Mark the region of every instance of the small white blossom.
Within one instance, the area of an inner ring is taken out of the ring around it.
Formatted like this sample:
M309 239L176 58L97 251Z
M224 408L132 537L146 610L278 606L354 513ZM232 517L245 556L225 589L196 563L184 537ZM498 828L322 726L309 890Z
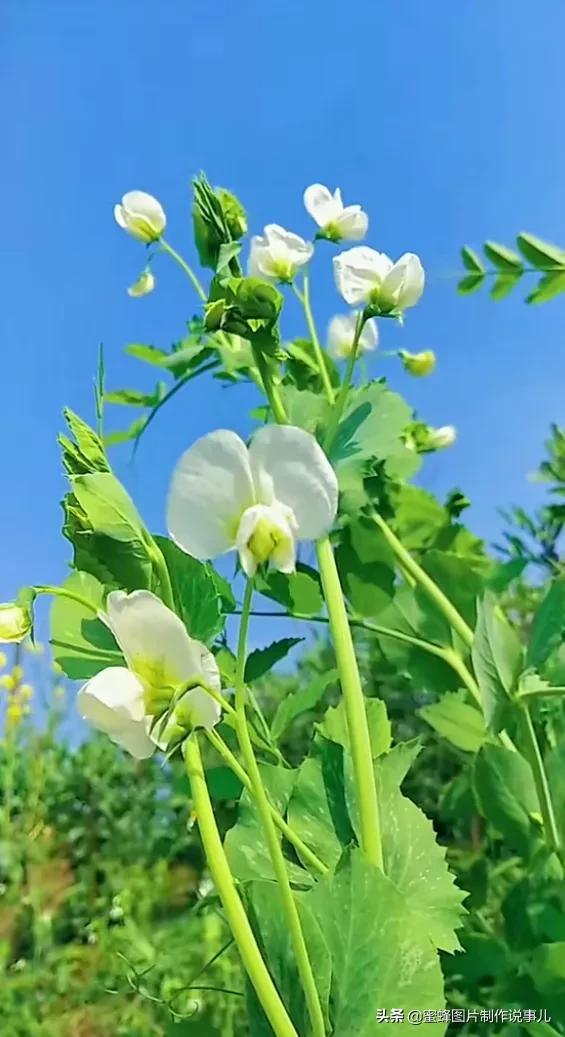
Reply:
M251 577L259 564L267 563L286 574L295 571L296 540L316 540L328 533L333 524L337 509L338 490L336 475L318 443L308 432L296 427L266 425L256 433L248 449L239 436L228 430L219 430L201 438L182 456L174 472L168 500L168 528L173 539L186 552L200 559L213 558L234 549L238 550L242 568Z
M314 250L313 245L295 234L286 230L278 225L270 224L265 227L263 236L256 235L251 239L250 254L248 264L248 272L250 276L266 279L290 283L300 268L309 262Z
M138 278L127 290L131 298L139 298L151 293L155 287L155 278L153 274L150 270L144 270Z
M419 257L411 253L406 253L395 263L386 255L365 246L358 246L339 254L333 260L336 286L343 298L351 305L365 304L384 314L393 313L401 313L407 308L415 305L421 297L424 288L425 276Z
M366 234L368 227L368 216L359 205L344 206L340 189L336 188L333 195L326 186L319 184L313 184L304 191L304 203L306 210L320 228L320 236L336 242L344 240L360 241Z
M126 193L122 198L122 202L114 207L114 214L117 224L137 239L148 244L158 240L161 236L166 226L166 216L160 202L153 196L143 191L135 190Z
M354 312L348 314L334 316L329 323L327 335L328 345L330 350L336 358L343 359L349 356L352 350L357 322L358 314ZM357 352L361 353L376 349L378 345L378 328L375 320L370 320L365 322L358 341Z
M430 430L429 446L435 449L441 449L449 447L455 443L457 435L455 427L451 425L447 425L434 429Z
M127 666L109 666L87 682L78 692L77 703L80 715L138 759L152 756L157 745L165 748L173 729L189 726L211 728L220 718L220 706L197 680L219 692L221 684L217 665L212 655L204 645L190 637L181 620L152 593L144 589L127 594L122 591L113 591L108 595L105 613L100 616L112 632L124 656ZM182 696L165 731L155 717L162 713L182 686L194 681L195 685Z

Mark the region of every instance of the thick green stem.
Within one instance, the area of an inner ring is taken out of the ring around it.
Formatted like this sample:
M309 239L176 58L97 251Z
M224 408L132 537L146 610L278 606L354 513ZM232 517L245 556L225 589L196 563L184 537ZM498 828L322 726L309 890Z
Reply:
M325 1025L317 989L301 925L297 907L290 885L285 860L271 812L271 807L264 788L248 729L245 708L246 702L245 671L247 637L254 584L249 580L246 587L242 611L238 643L235 689L237 735L245 767L251 783L254 799L267 843L294 952L298 971L303 987L311 1023L313 1037L325 1037Z
M270 806L271 816L279 830L294 847L302 858L306 861L322 876L328 874L329 869L303 841L271 804ZM221 737L214 730L208 730L206 734L210 743L238 778L249 793L253 796L253 787L247 773Z
M192 796L204 849L212 877L224 908L229 925L244 966L276 1037L298 1037L264 962L237 891L224 851L216 823L207 787L196 732L185 742L184 752L187 771L191 785Z
M354 647L332 547L327 537L317 543L317 556L343 695L349 734L361 833L361 846L368 860L382 868L383 861L378 800L364 696Z
M526 702L518 705L520 720L520 724L523 740L524 753L529 762L533 772L544 828L546 840L550 849L558 853L560 849L560 839L548 781L540 748L529 708Z
M200 299L205 302L207 299L207 294L195 273L179 253L162 238L159 241L161 248L164 252L168 253L186 274Z
M328 371L323 352L319 339L311 307L308 274L304 274L303 283L303 291L301 292L294 285L294 290L304 309L306 321L319 369L320 375L328 401L333 405L335 401L335 393L329 377Z
M377 512L372 512L372 518L383 534L399 562L406 571L425 592L430 599L443 614L453 629L460 637L465 645L470 648L473 642L473 632L460 614L434 581L416 561L404 547L398 538L386 522Z

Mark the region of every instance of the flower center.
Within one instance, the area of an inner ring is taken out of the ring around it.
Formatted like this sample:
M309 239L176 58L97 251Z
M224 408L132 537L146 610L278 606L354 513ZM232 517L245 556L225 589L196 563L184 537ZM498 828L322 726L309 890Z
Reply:
M289 572L294 571L295 557L295 547L293 531L295 527L295 519L291 510L276 503L272 505L255 505L244 512L241 518L237 535L237 545L243 570L250 576L254 574L258 566L268 563L280 571Z

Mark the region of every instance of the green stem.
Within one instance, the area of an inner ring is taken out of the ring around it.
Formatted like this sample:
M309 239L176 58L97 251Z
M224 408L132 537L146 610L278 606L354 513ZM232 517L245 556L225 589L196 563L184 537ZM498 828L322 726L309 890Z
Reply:
M473 644L473 632L460 614L434 581L416 561L404 547L398 538L386 522L377 512L373 511L372 518L383 534L398 560L403 567L421 587L443 615L468 648Z
M245 670L247 639L253 590L253 582L249 579L245 592L238 641L235 692L237 733L244 764L251 783L253 794L267 843L295 955L298 972L302 982L312 1028L312 1037L325 1037L325 1025L316 985L303 934L297 907L290 886L285 860L271 812L270 804L266 794L248 730L245 709L246 701Z
M317 543L317 556L341 684L348 727L361 829L361 846L368 860L382 868L383 861L378 800L364 696L354 647L331 543L327 537Z
M524 703L519 706L519 713L524 746L524 753L532 769L542 816L546 840L550 849L558 853L560 849L560 840L548 781L540 748L528 705Z
M308 274L305 273L303 280L303 290L301 293L298 288L293 285L294 290L296 295L303 307L309 332L325 392L331 405L335 403L335 393L329 377L328 371L323 352L319 339L311 307Z
M145 539L145 545L148 556L158 570L161 589L161 596L164 603L173 611L175 611L175 603L173 590L169 572L164 555L151 535L147 533Z
M162 238L159 241L162 251L167 252L181 268L189 279L199 297L203 302L207 301L207 294L195 273L179 253Z
M276 422L281 425L288 424L288 420L283 402L278 387L272 380L267 361L259 348L254 348L252 344L252 351L260 376L263 388L273 412Z
M274 822L284 836L295 848L301 857L306 861L322 876L328 874L329 869L303 841L271 804L270 811ZM247 773L221 737L213 730L206 730L206 735L211 744L238 778L249 793L253 796L253 787Z
M541 697L561 696L565 695L565 686L555 686L553 687L541 688L527 692L523 692L518 696L519 700L535 700Z
M364 313L359 313L357 320L354 337L343 381L332 410L324 443L325 452L329 455L334 442L338 427L344 410L352 379L360 337L365 321Z
M72 591L64 587L52 586L50 585L34 586L33 589L37 595L49 595L66 598L73 601L89 610L94 616L98 616L99 609L93 602Z
M224 851L216 823L207 787L196 733L185 742L184 751L187 771L191 785L191 791L203 845L212 877L224 908L229 925L245 968L276 1037L298 1037L264 962L237 891Z

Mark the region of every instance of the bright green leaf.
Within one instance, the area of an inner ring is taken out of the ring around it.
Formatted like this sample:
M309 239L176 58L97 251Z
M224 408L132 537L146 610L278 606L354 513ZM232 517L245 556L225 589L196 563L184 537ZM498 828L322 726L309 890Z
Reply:
M479 255L471 248L465 245L461 250L461 254L464 267L471 272L480 273L485 272L485 268Z
M245 683L252 683L268 672L281 660L288 654L290 650L304 640L299 637L289 637L278 640L272 643L267 647L253 651L247 658L245 669Z
M105 587L93 576L84 572L75 572L70 575L62 587L91 603L91 608L78 602L62 596L55 596L50 609L50 640L54 659L70 679L89 679L106 667L124 665L123 658L109 629L96 615L95 610L104 609Z
M476 752L482 746L487 734L482 714L477 709L466 702L466 696L464 692L446 693L438 702L423 707L418 711L420 716L441 736L461 750L468 752Z
M222 603L217 582L218 576L209 563L203 563L182 551L174 542L164 537L157 536L154 538L163 555L171 581L176 609L191 636L206 644L211 644L223 629L225 622L222 610Z
M295 718L315 708L319 703L328 687L339 679L337 670L331 670L321 674L312 681L309 686L283 698L279 704L271 724L271 732L274 739L278 741Z
M517 635L504 616L491 592L487 592L479 605L478 616L472 651L473 664L480 690L485 718L489 731L496 734L504 727L506 714L519 676L523 667L523 651Z
M514 251L499 243L491 241L487 241L484 245L484 251L486 255L497 268L504 271L508 270L521 272L523 268L523 264L519 255Z
M484 744L475 758L473 781L476 797L482 814L519 854L527 858L533 847L535 831L532 816L540 812L532 771L526 760L518 753L495 744Z

